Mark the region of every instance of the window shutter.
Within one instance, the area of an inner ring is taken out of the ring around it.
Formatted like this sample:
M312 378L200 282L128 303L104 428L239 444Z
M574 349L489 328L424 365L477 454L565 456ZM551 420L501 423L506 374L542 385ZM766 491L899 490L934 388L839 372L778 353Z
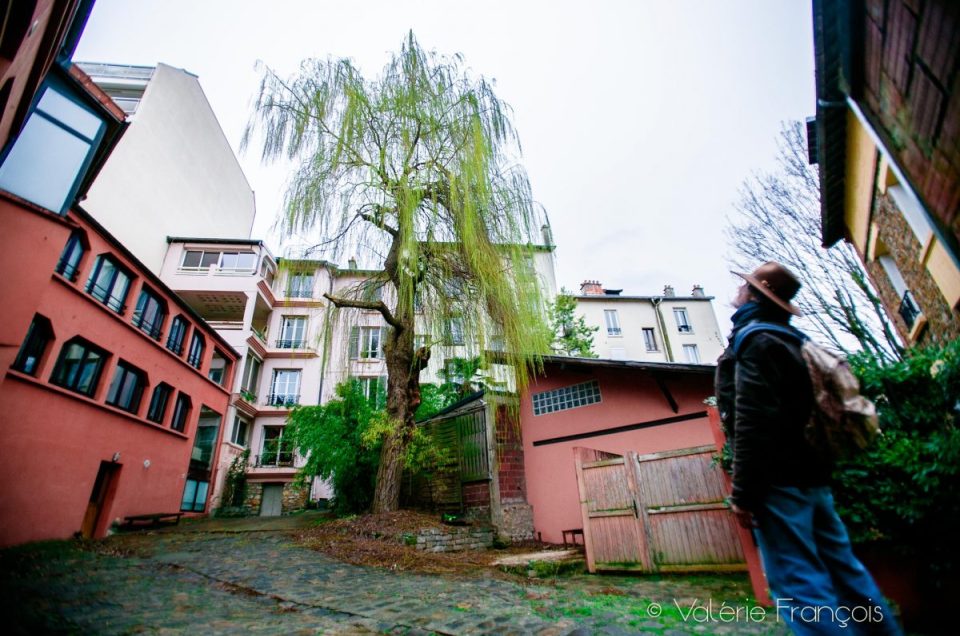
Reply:
M349 346L349 359L355 359L359 358L359 327L351 327Z

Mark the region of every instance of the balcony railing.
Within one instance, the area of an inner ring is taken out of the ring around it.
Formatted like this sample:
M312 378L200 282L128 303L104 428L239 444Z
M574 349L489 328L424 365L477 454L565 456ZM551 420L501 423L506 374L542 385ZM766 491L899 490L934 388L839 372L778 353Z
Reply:
M908 329L912 329L918 317L922 313L911 292L907 289L903 295L898 312L903 319Z
M285 450L273 450L265 449L262 454L254 456L254 467L292 467L294 464L294 455L293 451Z
M607 331L608 335L614 336L618 336L622 335L622 331L620 327L607 327Z
M299 404L299 394L274 393L268 395L266 399L266 403L268 406L291 407L295 406Z
M275 341L275 348L282 349L301 349L306 347L306 342L301 339L279 339Z

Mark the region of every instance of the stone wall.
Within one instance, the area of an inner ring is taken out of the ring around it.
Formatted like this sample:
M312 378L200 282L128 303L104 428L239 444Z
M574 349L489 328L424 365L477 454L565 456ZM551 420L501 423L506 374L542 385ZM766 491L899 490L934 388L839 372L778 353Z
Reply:
M282 514L288 513L305 508L309 492L307 488L298 487L291 483L286 483L283 487L281 509ZM263 482L248 482L246 486L246 494L243 505L249 515L259 515L262 500L263 488Z
M416 538L416 549L421 551L436 552L451 552L469 550L485 550L492 547L494 536L494 530L489 527L460 527L452 526L445 528L429 528L420 530Z
M949 307L938 286L920 259L921 244L892 199L877 192L873 218L878 230L878 237L888 250L927 321L925 328L914 344L944 343L960 337L960 312ZM867 269L881 299L903 340L909 344L909 330L897 311L901 301L880 262L875 260L867 263Z
M498 530L498 535L503 539L507 539L514 542L533 540L534 536L533 507L526 502L502 503L502 523Z

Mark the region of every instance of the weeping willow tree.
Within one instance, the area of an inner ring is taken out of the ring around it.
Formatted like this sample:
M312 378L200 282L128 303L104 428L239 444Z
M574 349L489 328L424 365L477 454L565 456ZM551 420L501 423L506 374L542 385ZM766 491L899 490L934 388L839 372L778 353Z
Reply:
M525 171L516 162L521 152L508 107L496 97L489 81L469 77L459 56L447 57L422 50L411 32L377 78L368 81L348 59L307 60L290 79L265 68L252 116L243 139L245 146L258 139L265 163L287 157L296 167L287 187L280 229L288 236L308 234L319 238L315 247L341 259L349 249L374 267L360 286L325 296L336 309L378 311L387 327L383 350L388 374L386 406L391 427L383 443L372 507L375 513L397 509L404 454L414 434L414 413L421 401L419 379L430 358L432 345L460 334L482 353L490 347L503 350L502 360L513 367L517 389L524 386L541 353L548 350L549 337L533 265L531 241L539 222ZM425 342L414 337L426 333Z

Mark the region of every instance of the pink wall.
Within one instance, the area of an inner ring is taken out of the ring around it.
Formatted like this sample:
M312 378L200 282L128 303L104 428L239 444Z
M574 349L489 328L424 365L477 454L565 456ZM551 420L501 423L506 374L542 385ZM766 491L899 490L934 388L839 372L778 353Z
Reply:
M16 233L8 233L1 254L18 254L3 280L25 283L4 295L4 316L27 316L16 337L12 355L7 355L4 379L0 387L0 425L5 434L0 449L0 481L5 485L0 504L0 546L31 540L68 537L80 529L101 461L110 461L119 451L120 472L94 535L101 536L113 520L135 514L178 511L202 405L222 415L227 411L233 374L228 368L224 387L206 377L215 347L225 354L232 366L237 356L206 324L193 318L175 295L153 279L83 217L70 213L69 222L85 231L89 245L74 283L53 272L69 233L60 220L10 208L6 213L19 224ZM109 352L94 394L89 397L52 385L49 381L63 344L78 335ZM121 316L86 293L85 285L97 255L108 252L134 275ZM9 369L35 312L50 319L54 334L33 377ZM137 411L133 414L105 404L109 386L120 358L146 373L147 381ZM168 314L158 342L131 324L137 296L145 283L166 302ZM164 347L172 316L183 315L190 325L185 343L196 328L204 335L206 345L200 371L186 364L186 349L179 357ZM153 388L162 381L173 387L162 424L145 419ZM183 434L170 429L177 390L190 395L192 406ZM227 424L221 420L219 437Z
M585 447L620 454L633 450L641 454L710 444L714 441L706 414L695 419L633 430L541 445L533 445L538 441L698 413L706 410L703 400L712 394L712 368L705 367L705 373L683 372L664 373L662 377L679 406L679 412L675 414L652 377L647 372L628 368L560 368L558 364L546 363L543 375L532 382L521 401L521 417L528 503L533 506L535 532L540 532L545 542L562 543L562 530L583 527L574 461L573 447ZM544 415L533 415L531 394L589 381L594 379L599 382L602 402Z

